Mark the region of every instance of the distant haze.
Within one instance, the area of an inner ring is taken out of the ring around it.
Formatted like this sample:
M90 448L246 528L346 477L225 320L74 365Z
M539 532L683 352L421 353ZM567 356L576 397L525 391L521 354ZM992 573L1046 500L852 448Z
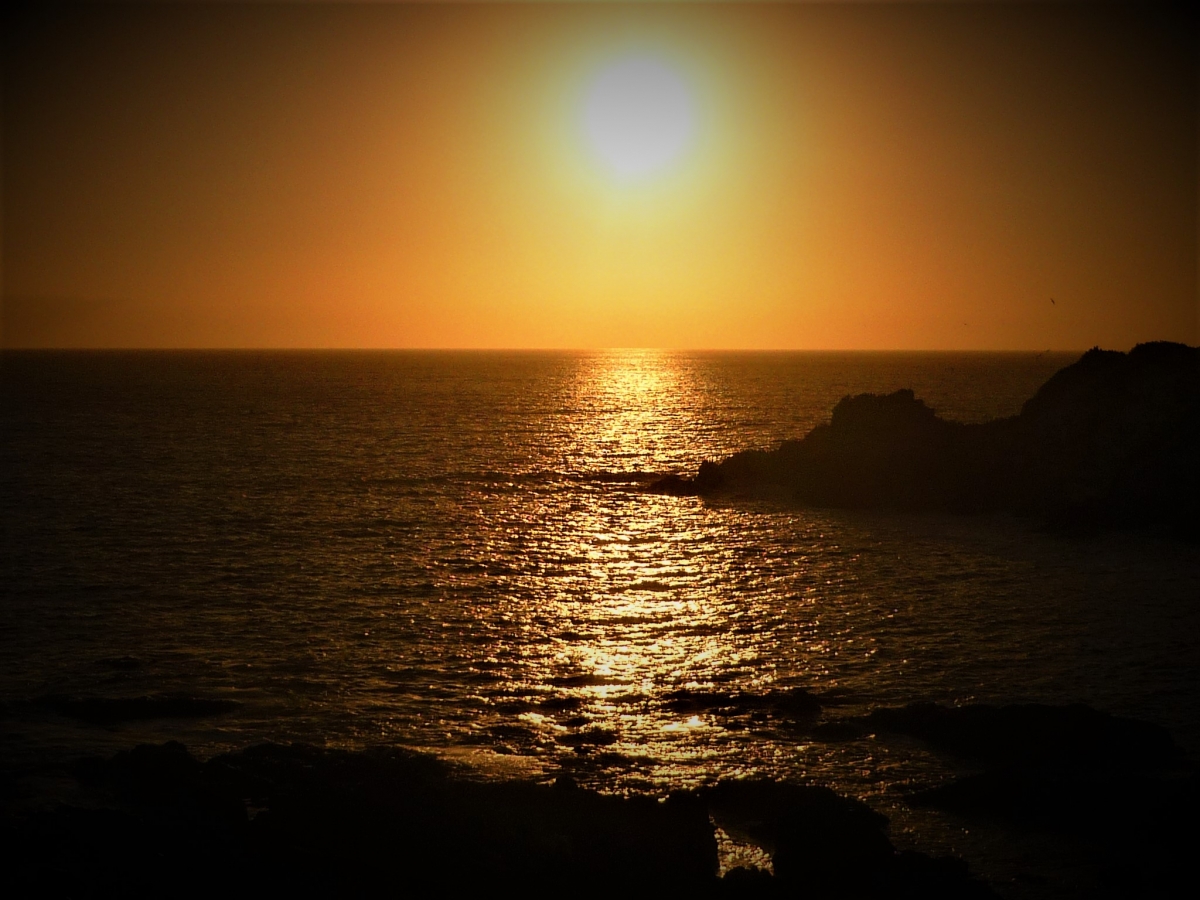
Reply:
M863 349L1123 349L1145 340L1197 341L1197 58L1195 24L1161 8L1080 5L729 5L715 4L165 5L68 7L6 20L3 86L3 346L10 347L601 347ZM665 109L641 116L659 125L685 110L687 126L647 144L636 131L606 136L594 121L642 122L619 108L621 98L652 96L624 83L598 119L586 109L611 72L655 72ZM640 178L615 177L592 152L610 142L651 155L621 164Z

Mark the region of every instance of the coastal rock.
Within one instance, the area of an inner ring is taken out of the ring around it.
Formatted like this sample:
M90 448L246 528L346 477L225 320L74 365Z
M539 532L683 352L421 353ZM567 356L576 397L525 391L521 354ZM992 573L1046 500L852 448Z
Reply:
M744 450L719 463L704 462L692 480L670 474L647 488L663 494L708 496L718 494L773 496L815 506L968 512L1003 511L1040 516L1063 526L1156 526L1187 537L1200 535L1196 512L1200 500L1200 392L1200 348L1157 341L1139 345L1127 354L1093 349L1049 379L1016 417L972 425L943 420L910 390L846 397L835 406L829 423L817 426L801 440L785 441L774 451Z
M905 800L913 807L937 809L970 823L1011 832L1053 832L1065 836L1095 868L1095 876L1087 875L1087 895L1120 879L1123 886L1114 896L1170 896L1169 886L1191 877L1189 861L1200 833L1200 822L1193 811L1199 798L1196 772L1167 731L1157 725L1107 714L1080 704L1059 706L1038 704L946 706L914 702L903 707L877 709L866 715L823 722L808 732L816 740L851 740L898 735L917 739L953 759L956 768L977 769L941 784L913 791Z
M949 707L931 703L912 703L903 707L877 709L862 718L837 720L814 729L814 736L842 739L878 732L901 734L921 739L935 748L962 758L993 764L1061 764L1079 766L1155 767L1171 765L1179 761L1179 751L1168 730L1152 723L1110 715L1083 705L1018 704L1001 706L983 704Z
M764 713L784 718L803 720L811 719L821 712L820 698L806 690L797 688L789 690L777 690L759 694L713 690L679 689L666 694L664 704L667 709L677 712L710 712L721 715L732 716L745 714Z
M1194 768L1181 754L1166 732L1151 724L1110 716L1085 707L970 707L958 712L922 703L898 710L881 710L865 718L864 726L916 736L959 758L982 764L984 769L914 793L905 798L911 806L937 809L971 822L1018 831L1059 833L1084 848L1098 873L1088 892L1109 891L1115 896L1172 896L1177 885L1193 878L1191 861L1200 832L1195 810L1200 791Z
M486 782L460 777L433 757L400 749L353 752L301 746L262 745L200 763L179 743L140 746L110 758L84 761L74 768L82 802L24 813L5 807L0 834L11 854L5 880L17 895L151 895L168 891L182 896L312 894L364 895L387 883L420 895L503 890L681 895L846 897L875 895L992 896L968 876L963 863L895 852L885 834L887 820L863 804L822 788L761 781L723 783L703 791L678 791L665 797L600 795L562 775L552 786L515 781ZM771 848L776 874L745 870L719 880L713 818Z
M1020 765L1003 767L965 776L943 785L916 792L907 799L912 806L938 808L966 816L1001 819L1029 828L1112 834L1116 832L1162 833L1186 827L1197 831L1192 810L1198 797L1196 776L1175 774L1151 775L1134 770L1099 772L1085 767Z
M262 745L200 763L178 743L139 746L108 759L86 759L73 768L86 803L23 815L9 809L0 821L0 835L19 863L5 874L20 895L158 894L164 885L183 895L210 896L217 892L259 896L284 892L363 895L395 882L421 894L538 886L547 889L694 891L710 889L716 884L717 848L706 806L692 793L665 798L605 796L561 781L555 786L518 782L478 782L459 778L433 757L398 749L354 752L299 746Z
M945 897L995 897L986 885L971 879L966 866L958 859L940 859L913 852L898 853L886 835L888 819L857 800L840 796L827 788L754 779L722 782L702 792L716 822L729 834L757 844L770 852L780 896L839 898L882 896Z
M1055 374L1024 406L1016 422L1017 437L1013 444L1014 496L1015 508L1042 512L1064 521L1122 524L1163 523L1189 535L1197 535L1196 509L1200 494L1200 475L1194 461L1200 457L1200 349L1179 344L1158 342L1139 345L1127 354L1092 349L1073 365Z

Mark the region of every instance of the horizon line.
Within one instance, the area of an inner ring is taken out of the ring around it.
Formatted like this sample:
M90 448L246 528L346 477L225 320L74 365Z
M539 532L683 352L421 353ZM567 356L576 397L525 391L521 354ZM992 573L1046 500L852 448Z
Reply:
M1010 353L1029 353L1033 354L1085 352L1100 346L1035 349L1031 348L928 348L796 347L788 348L710 347L580 346L572 347L532 346L457 347L453 346L409 347L251 346L47 346L30 345L26 346L0 346L0 352L127 352L180 353L197 352L258 353L267 352L290 353L386 353L409 352L450 353L601 353L610 352L703 353ZM1159 341L1139 341L1131 346Z

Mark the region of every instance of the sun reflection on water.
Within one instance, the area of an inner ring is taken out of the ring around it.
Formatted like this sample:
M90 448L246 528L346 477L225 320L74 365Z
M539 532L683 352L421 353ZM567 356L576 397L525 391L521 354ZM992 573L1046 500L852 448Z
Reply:
M731 572L728 555L706 551L711 536L696 522L689 502L646 494L633 481L628 488L597 491L593 501L529 523L524 539L546 559L559 561L552 574L528 585L512 614L527 621L539 638L512 649L524 658L511 692L539 699L549 709L527 714L521 719L543 735L582 754L604 751L665 762L697 759L711 751L713 723L705 714L673 711L661 701L671 690L710 684L724 672L741 669L753 650L729 625L737 620L730 598ZM688 375L671 354L653 351L617 351L596 358L581 374L573 402L594 414L582 418L572 438L580 469L612 473L652 471L661 446L677 438L678 410L693 406L682 395L690 389Z
M683 365L678 354L655 350L612 350L594 356L582 369L570 401L573 408L580 411L569 440L581 471L600 472L642 471L649 469L661 461L665 449L677 444L691 422L686 412L695 407L694 386L689 368Z
M397 719L397 739L419 734L424 748L465 755L482 771L496 771L522 759L537 776L566 770L585 784L612 790L660 790L749 775L780 777L843 770L859 781L863 765L849 766L844 753L803 739L809 723L786 704L796 689L839 695L875 686L881 636L879 617L895 613L895 602L864 593L863 565L892 565L873 549L877 543L816 511L764 506L709 504L696 498L659 496L644 491L651 474L670 469L713 403L693 358L683 354L633 350L575 357L572 375L552 401L559 414L543 419L544 439L562 450L562 468L536 471L519 486L473 481L447 513L465 524L450 558L431 547L428 634L415 661L411 630L397 646L407 663L380 691L401 690L408 719ZM411 669L425 679L410 689L401 677Z

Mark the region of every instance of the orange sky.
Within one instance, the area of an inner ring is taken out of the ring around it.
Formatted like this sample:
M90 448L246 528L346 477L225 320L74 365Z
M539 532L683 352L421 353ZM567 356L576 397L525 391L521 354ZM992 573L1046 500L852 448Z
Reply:
M953 349L1125 348L1151 338L1197 342L1197 76L1195 36L1169 15L1085 6L634 5L220 6L83 7L6 24L3 132L4 346L197 347L595 347ZM655 177L629 185L597 165L580 127L584 99L598 71L631 53L660 59L687 84L697 114L689 152Z

